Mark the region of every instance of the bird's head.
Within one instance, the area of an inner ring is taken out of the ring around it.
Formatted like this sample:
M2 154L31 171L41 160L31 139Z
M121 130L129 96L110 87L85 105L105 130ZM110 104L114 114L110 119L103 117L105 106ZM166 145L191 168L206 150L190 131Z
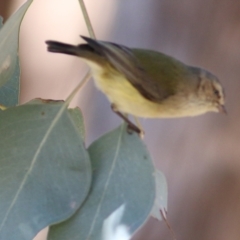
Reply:
M201 104L205 105L205 106L209 112L210 111L226 113L226 110L224 105L225 103L225 96L223 88L217 77L211 73L205 70L199 68L198 79L199 82L197 92L199 100L200 100Z

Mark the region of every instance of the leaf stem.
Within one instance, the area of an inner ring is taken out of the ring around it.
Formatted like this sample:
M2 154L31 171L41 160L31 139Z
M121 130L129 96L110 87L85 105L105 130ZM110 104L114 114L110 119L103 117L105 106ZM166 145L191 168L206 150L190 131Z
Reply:
M86 9L86 7L84 3L84 0L79 0L79 2L84 18L86 25L88 29L89 34L91 38L96 39L96 37L91 23L88 13Z
M65 102L65 106L68 106L72 100L75 96L78 91L85 85L90 78L91 76L91 72L89 69L86 75L85 75L83 79L76 87L72 92L67 98ZM91 22L89 17L88 14L87 10L84 3L84 0L79 0L79 2L84 18L85 22L89 32L90 37L96 39L96 38Z
M88 71L81 82L77 85L67 98L65 102L65 105L67 105L67 107L75 96L78 91L85 85L90 78L91 76L91 72L89 69Z

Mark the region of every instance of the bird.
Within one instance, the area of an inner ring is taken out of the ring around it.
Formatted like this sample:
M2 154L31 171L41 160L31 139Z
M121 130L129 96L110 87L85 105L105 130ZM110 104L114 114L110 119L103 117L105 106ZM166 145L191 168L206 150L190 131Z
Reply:
M85 36L80 36L87 42L79 45L73 45L51 40L46 41L48 51L51 52L72 55L79 57L89 65L93 77L96 85L108 98L114 111L127 122L130 128L139 133L142 131L126 117L129 114L137 117L148 118L174 118L195 116L210 112L221 112L226 113L225 102L225 96L223 88L220 82L216 76L210 72L202 68L188 65L166 54L152 50L133 48L110 42L96 40Z

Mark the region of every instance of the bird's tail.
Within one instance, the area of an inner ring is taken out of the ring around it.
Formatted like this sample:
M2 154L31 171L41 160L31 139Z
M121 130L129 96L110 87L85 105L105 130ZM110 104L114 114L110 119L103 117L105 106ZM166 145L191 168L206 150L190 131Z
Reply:
M78 46L70 45L71 44L67 44L60 42L54 41L48 40L50 41L46 41L47 46L47 50L50 52L61 53L72 55L78 56L79 54L79 50Z
M72 45L56 41L48 40L47 42L46 40L47 48L47 49L49 52L60 53L77 56L83 59L84 59L97 63L98 65L102 65L106 62L105 61L99 53L97 52L88 44Z

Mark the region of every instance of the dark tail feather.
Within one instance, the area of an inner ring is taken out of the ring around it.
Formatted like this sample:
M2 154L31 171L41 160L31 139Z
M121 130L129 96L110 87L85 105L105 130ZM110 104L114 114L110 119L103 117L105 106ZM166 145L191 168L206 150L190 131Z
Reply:
M101 44L101 41L98 41L94 39L80 35L81 38L85 40L88 44L98 55L105 56L104 49L105 51L104 47L105 49L104 45Z
M73 55L77 56L78 54L78 46L76 46L55 41L46 41L47 46L47 50L50 52L61 53L72 55Z

